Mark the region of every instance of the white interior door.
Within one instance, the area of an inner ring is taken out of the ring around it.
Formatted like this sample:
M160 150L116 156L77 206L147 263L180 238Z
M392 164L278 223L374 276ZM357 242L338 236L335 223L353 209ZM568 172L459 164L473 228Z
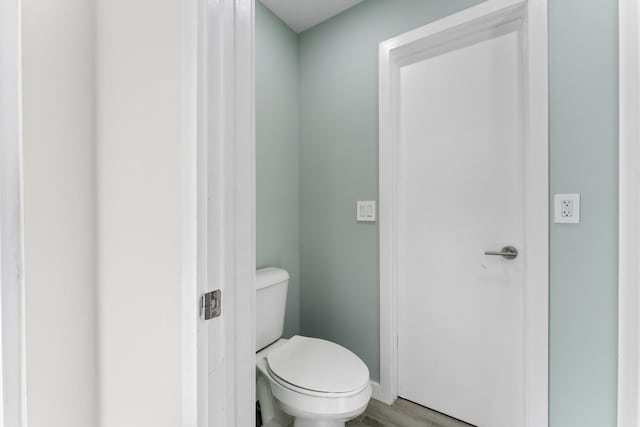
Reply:
M527 252L525 234L525 159L523 85L523 41L519 23L510 23L440 46L417 61L400 68L398 202L398 392L400 396L480 427L518 427L524 425L525 377L525 271ZM498 251L512 245L519 252L515 259L486 255L484 251Z

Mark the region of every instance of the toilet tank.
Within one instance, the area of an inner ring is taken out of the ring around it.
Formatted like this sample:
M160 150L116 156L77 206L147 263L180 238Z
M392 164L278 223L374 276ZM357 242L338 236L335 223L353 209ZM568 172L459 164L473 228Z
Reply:
M281 338L283 331L289 274L286 270L272 267L269 267L256 270L256 352L260 350Z

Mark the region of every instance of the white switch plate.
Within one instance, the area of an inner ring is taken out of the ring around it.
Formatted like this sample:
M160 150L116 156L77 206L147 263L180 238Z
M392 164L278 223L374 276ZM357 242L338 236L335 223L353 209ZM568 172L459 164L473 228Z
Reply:
M580 223L580 194L555 194L554 199L554 223Z
M356 220L359 222L376 222L376 201L357 201L357 205Z

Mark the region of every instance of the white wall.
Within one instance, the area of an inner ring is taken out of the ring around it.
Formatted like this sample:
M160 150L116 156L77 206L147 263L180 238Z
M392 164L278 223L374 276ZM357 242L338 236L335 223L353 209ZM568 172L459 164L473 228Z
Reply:
M100 386L102 427L179 427L191 415L182 410L183 397L192 391L183 390L182 339L196 338L182 336L182 274L189 275L183 269L183 218L184 204L182 156L185 145L196 141L182 138L182 26L184 2L180 0L97 0L98 102L98 272L100 310ZM197 314L197 300L194 295L190 308L194 321Z
M191 356L195 363L195 350L182 352L185 340L194 345L198 299L187 300L190 319L183 322L183 282L194 279L195 265L189 263L190 272L183 268L185 240L195 240L195 229L185 221L185 200L194 200L182 190L195 171L184 171L185 144L195 144L195 138L184 138L184 69L187 37L194 37L196 27L187 22L182 0L159 0L152 4L144 0L23 0L24 172L27 388L29 427L127 427L195 425L195 368L184 361ZM189 8L191 22L195 22L195 1ZM195 80L189 79L192 98Z
M94 162L95 151L94 134L94 6L91 0L23 0L24 204L24 231L26 307L27 406L29 427L91 427L97 425L98 410L96 349L95 222Z

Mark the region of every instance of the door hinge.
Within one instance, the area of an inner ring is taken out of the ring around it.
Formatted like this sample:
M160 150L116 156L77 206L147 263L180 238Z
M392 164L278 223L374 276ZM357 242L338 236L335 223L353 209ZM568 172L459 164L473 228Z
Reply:
M221 290L215 290L202 295L201 300L201 314L205 321L206 320L212 319L220 316L221 314L222 303L221 298Z

